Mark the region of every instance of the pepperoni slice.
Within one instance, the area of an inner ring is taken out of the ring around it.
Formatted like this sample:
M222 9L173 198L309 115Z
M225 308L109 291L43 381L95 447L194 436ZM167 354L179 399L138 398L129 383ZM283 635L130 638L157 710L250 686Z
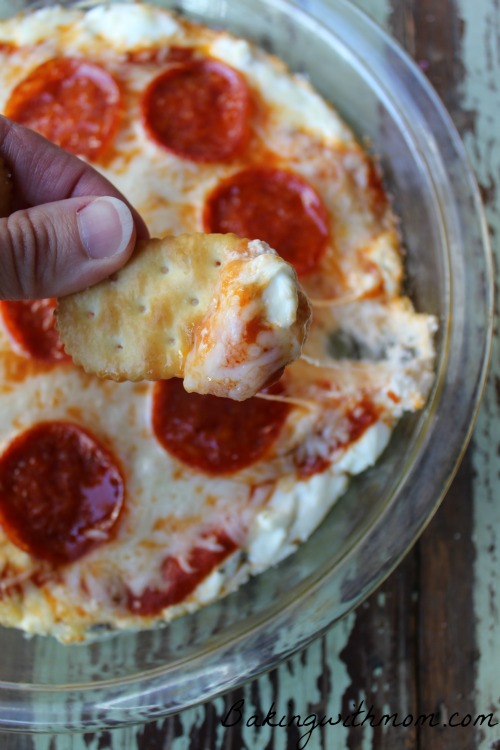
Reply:
M23 432L14 439L0 458L0 521L12 541L35 557L59 565L76 560L97 545L107 542L112 537L123 506L124 494L124 483L115 459L91 434L74 424L65 422L42 422Z
M212 475L222 475L231 473L250 465L260 459L270 448L278 436L289 410L289 406L283 403L253 398L240 402L225 398L186 392L180 379L160 381L155 385L153 401L153 429L157 439L167 451L185 464Z
M103 153L114 136L118 124L120 104L120 91L114 78L100 66L75 58L54 58L40 65L14 89L4 111L7 117L36 131L66 150L89 159L95 159Z
M298 472L300 477L308 477L314 474L324 472L331 464L332 453L342 448L346 448L361 437L367 429L375 423L380 415L379 409L366 395L363 399L347 412L339 435L334 437L333 441L329 446L329 458L319 454L303 454L296 463Z
M263 168L251 168L233 175L219 185L208 197L204 211L204 224L207 232L222 233L234 233L243 238L264 240L284 258L294 266L298 274L303 276L316 269L328 242L328 214L318 194L302 177L289 171Z
M237 545L223 530L211 536L219 549L198 545L189 553L185 566L181 565L178 559L169 555L162 563L161 573L165 586L161 588L146 588L138 597L129 592L128 603L129 609L135 613L145 616L158 614L165 607L177 604L184 600L212 571L216 566L237 549Z
M244 78L237 72L223 63L208 58L174 65L152 81L145 93L142 102L142 115L145 128L152 139L165 148L184 158L199 162L212 162L226 160L240 152L246 144L249 135L250 93Z
M70 357L65 353L56 328L54 313L57 301L53 298L48 299L24 301L0 301L0 312L6 328L11 338L24 354L36 360L49 363L51 362L70 361Z

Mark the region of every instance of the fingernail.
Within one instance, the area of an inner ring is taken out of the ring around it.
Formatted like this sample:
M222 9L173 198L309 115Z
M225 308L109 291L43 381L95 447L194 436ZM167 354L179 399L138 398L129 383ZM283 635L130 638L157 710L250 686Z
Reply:
M81 241L91 259L103 259L123 252L129 244L134 226L131 212L123 202L113 197L99 197L77 212L77 222Z

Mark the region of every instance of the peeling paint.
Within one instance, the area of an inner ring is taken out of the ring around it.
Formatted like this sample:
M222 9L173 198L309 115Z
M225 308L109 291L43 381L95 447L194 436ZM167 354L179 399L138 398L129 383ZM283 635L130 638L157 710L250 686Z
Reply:
M478 650L477 668L476 707L479 713L492 709L500 721L500 676L498 668L498 655L500 651L500 583L497 557L495 553L500 531L500 346L497 323L493 346L490 374L475 431L473 458L475 472L474 481L474 539L476 547L476 557L474 591L474 607L476 618L476 635ZM500 93L498 89L498 79L500 64L500 18L498 1L480 0L472 5L466 0L459 0L460 12L464 20L463 57L468 74L464 91L464 106L476 113L474 133L465 134L465 143L480 184L498 268L500 260L500 248L498 240L500 229L500 209L496 200L497 190L500 183ZM479 750L486 750L497 744L499 732L494 729L482 729Z

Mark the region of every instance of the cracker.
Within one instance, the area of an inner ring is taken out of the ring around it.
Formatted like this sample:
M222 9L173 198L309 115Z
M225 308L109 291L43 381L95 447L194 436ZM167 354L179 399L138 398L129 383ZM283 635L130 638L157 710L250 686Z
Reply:
M189 390L242 399L254 394L272 375L298 356L308 328L310 309L292 268L264 243L242 239L230 234L224 235L189 234L139 242L132 257L125 267L97 285L59 300L57 311L57 325L66 350L85 371L116 381L158 380L185 376L186 359L189 363ZM287 295L288 317L268 324L265 291L278 272L284 277L280 282ZM248 337L249 326L257 321L262 329L262 347ZM254 365L248 369L249 360L254 360Z

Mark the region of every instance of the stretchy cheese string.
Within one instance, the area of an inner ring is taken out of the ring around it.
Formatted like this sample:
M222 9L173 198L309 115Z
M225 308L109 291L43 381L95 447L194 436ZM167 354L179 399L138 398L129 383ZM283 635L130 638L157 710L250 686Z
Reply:
M346 371L347 366L352 373L381 372L386 372L389 374L394 372L395 367L388 359L374 360L367 359L361 360L355 360L347 358L340 361L332 359L318 360L302 353L299 359L304 363L313 367L342 373Z
M313 411L318 408L319 404L311 400L311 401L304 399L299 399L292 397L275 395L271 394L257 393L256 396L258 398L269 401L273 401L297 406L304 409Z
M362 294L353 294L340 297L325 299L321 299L309 298L309 301L313 308L322 308L337 307L367 300L368 299L372 301L376 299L381 299L384 295L378 295L377 297L367 296L373 291L369 289Z
M323 362L319 360L302 353L299 358L302 361L312 366L319 368L323 368L338 369L339 365L337 361L333 360L326 360Z
M345 369L347 363L350 368L361 371L365 371L367 363L371 366L375 364L379 364L379 362L374 362L370 360L361 361L347 358L340 361L333 359L329 359L321 360L314 358L302 353L299 358L304 363L317 368L341 371L342 373Z

